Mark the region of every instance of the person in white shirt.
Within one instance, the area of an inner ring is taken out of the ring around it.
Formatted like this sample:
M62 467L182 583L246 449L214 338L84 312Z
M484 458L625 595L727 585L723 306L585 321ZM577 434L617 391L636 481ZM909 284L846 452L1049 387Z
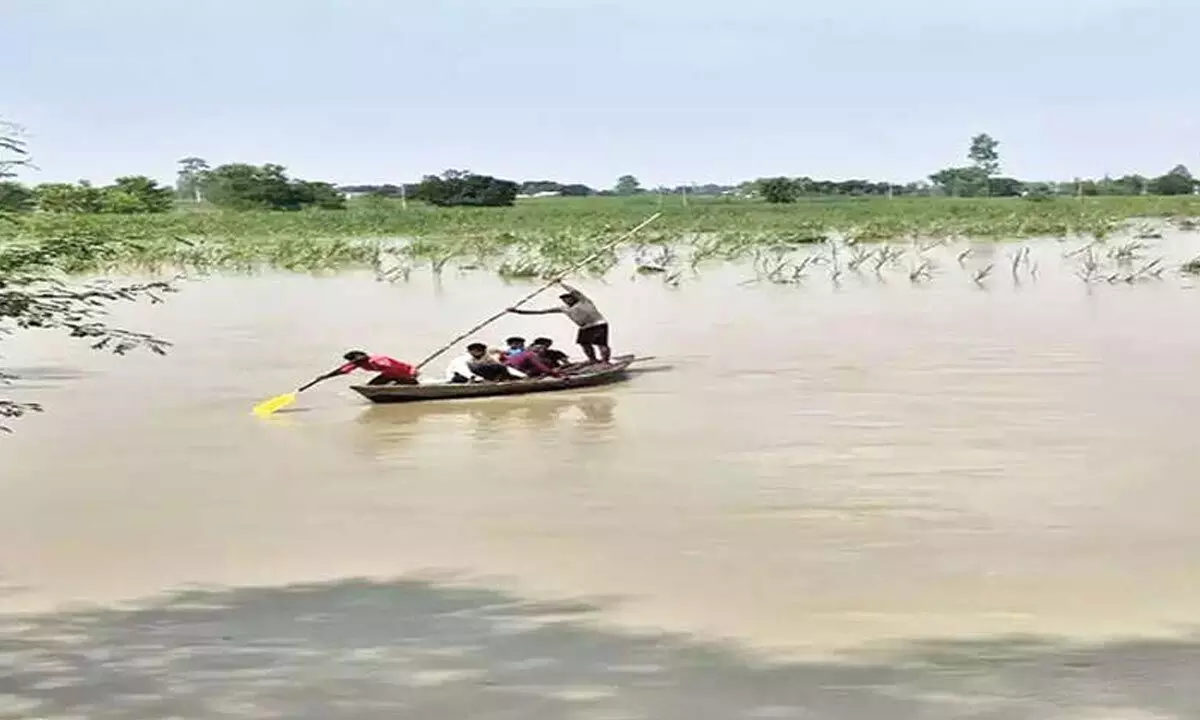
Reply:
M576 340L590 363L599 361L608 365L611 359L611 349L609 345L609 329L607 320L597 308L593 301L577 289L560 281L558 284L567 292L559 296L563 304L555 307L538 310L525 310L517 308L509 308L508 312L523 315L537 315L559 313L564 314L579 327Z
M464 383L484 381L496 381L514 378L524 378L525 374L498 361L488 353L488 347L482 343L472 343L467 346L467 353L451 361L447 367L446 382L451 383Z

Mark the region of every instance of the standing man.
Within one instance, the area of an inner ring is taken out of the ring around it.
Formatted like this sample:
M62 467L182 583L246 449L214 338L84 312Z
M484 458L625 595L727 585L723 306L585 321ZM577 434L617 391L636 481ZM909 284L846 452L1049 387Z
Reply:
M609 345L609 329L607 320L599 311L593 301L577 289L559 281L559 285L567 292L559 296L563 304L556 307L537 310L525 310L517 308L508 308L509 312L522 315L536 315L560 313L571 319L579 328L576 340L591 364L597 362L597 348L599 352L599 361L607 365L611 358L611 349Z

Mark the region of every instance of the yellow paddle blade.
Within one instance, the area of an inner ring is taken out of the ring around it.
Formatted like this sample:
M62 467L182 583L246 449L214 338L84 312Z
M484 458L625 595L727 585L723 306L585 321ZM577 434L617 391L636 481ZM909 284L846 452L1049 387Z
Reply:
M253 408L253 413L261 417L266 417L283 408L295 402L297 398L297 393L289 393L284 395L276 396L257 405Z

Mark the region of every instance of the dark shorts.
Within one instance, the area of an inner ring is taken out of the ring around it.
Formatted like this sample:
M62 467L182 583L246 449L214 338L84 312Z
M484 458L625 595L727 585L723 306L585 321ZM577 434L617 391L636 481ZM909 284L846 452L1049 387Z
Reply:
M482 378L489 381L504 381L514 379L505 365L494 363L470 363L468 366L473 373Z
M397 385L415 385L419 383L415 377L405 376L390 376L381 374L371 379L367 384L372 386L396 384Z
M576 339L577 344L582 345L608 346L609 342L609 327L607 323L579 329Z

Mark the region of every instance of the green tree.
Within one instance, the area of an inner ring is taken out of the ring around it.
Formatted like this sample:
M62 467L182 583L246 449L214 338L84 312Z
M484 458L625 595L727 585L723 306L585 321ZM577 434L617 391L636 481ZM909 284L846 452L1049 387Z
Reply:
M36 195L32 189L18 182L9 180L0 182L0 212L17 213L32 211L36 206Z
M1169 172L1150 181L1148 189L1151 194L1160 195L1186 195L1196 192L1197 184L1187 167L1179 164Z
M514 204L520 187L517 183L485 175L480 175L458 170L447 170L440 176L426 176L417 187L413 198L438 206L446 207L453 206L510 206Z
M294 181L293 188L301 205L315 207L328 210L342 210L346 208L346 196L331 184L326 182L300 181Z
M1056 190L1050 183L1040 182L1036 182L1027 184L1024 195L1025 198L1034 202L1047 202L1053 199L1057 194Z
M169 283L118 284L104 281L78 281L75 276L79 271L93 269L116 259L124 248L119 238L69 232L20 243L8 242L18 232L22 219L14 214L0 211L0 341L8 333L19 330L57 330L90 343L92 348L122 354L138 348L145 348L160 354L165 353L170 344L161 338L112 326L104 319L107 307L117 302L145 299L158 302L164 293L174 291ZM24 145L9 127L0 127L0 180L11 176L12 169L29 163ZM0 430L8 430L4 422L41 409L40 405L0 397ZM17 379L0 369L0 382Z
M944 194L956 197L972 197L986 194L988 178L982 169L974 166L946 168L929 176L930 181L936 185Z
M968 160L988 178L995 176L1000 170L1000 157L998 152L999 142L984 132L972 138L968 154Z
M77 184L65 183L47 183L39 185L35 188L39 210L55 213L98 213L104 210L105 204L104 192L84 180Z
M243 163L234 163L220 166L204 174L203 185L207 199L215 205L235 210L276 209L292 209L292 195L283 167L276 165L257 166Z
M790 178L782 177L764 178L755 181L755 192L767 202L779 204L796 202L801 190L800 184Z
M1106 176L1097 181L1083 181L1082 186L1082 194L1087 195L1091 193L1090 183L1095 185L1096 195L1105 196L1135 196L1144 194L1150 184L1148 179L1139 175L1127 175L1116 179Z
M638 179L632 175L623 175L618 179L614 188L614 194L621 196L630 196L639 194L643 192L642 188Z
M34 191L38 209L47 212L65 213L77 211L76 202L77 193L75 185L68 183L45 183L35 186Z
M1135 174L1123 176L1115 181L1117 192L1113 194L1128 195L1143 195L1148 192L1149 184L1149 179L1140 175Z
M95 187L89 180L80 180L76 186L76 199L79 209L78 211L84 213L98 213L103 212L105 203L104 197L105 193L104 188Z
M205 178L210 169L209 164L202 158L190 156L177 161L179 168L176 183L176 192L181 199L199 203L203 201L203 189Z
M995 177L988 179L988 195L996 197L1013 197L1020 196L1025 188L1024 183L1014 178L1008 177Z
M202 186L207 200L217 206L235 210L298 210L304 207L343 208L345 200L344 195L330 184L291 179L286 175L284 166L273 164L259 166L238 163L223 165L206 172L202 179Z
M171 189L160 185L153 179L143 176L127 176L116 179L112 185L105 188L106 202L110 204L120 202L132 208L129 212L140 213L160 213L169 211L173 206L173 193Z
M62 183L48 183L37 186L34 193L38 207L45 212L64 213L102 213L125 214L156 213L166 212L173 207L173 194L170 189L158 185L156 181L143 176L131 176L116 179L113 184L98 189L85 181L76 184Z
M584 184L572 183L563 185L560 191L562 196L567 197L584 197L593 195L596 191Z

